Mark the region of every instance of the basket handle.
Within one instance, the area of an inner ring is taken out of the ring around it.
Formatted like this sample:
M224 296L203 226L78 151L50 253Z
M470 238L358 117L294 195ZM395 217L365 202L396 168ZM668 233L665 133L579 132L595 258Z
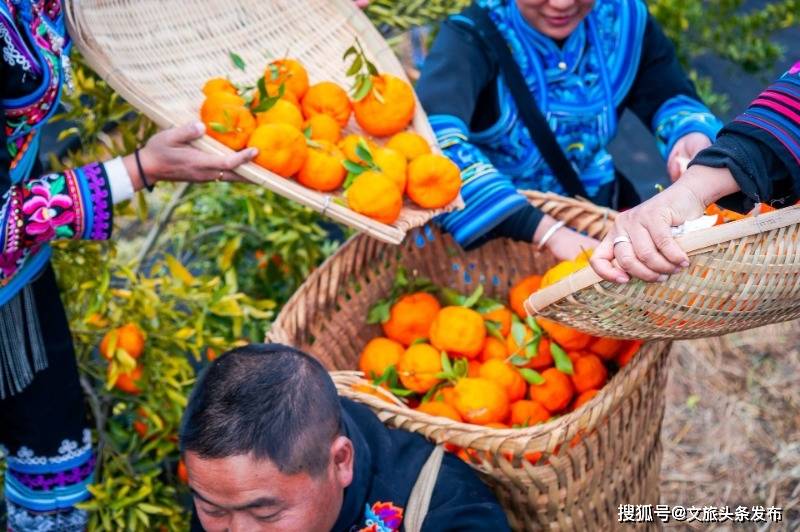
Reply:
M792 206L769 213L720 225L706 229L684 234L676 238L678 245L688 254L699 253L706 248L730 241L778 229L800 223L800 207ZM602 280L592 268L588 266L550 286L536 292L525 301L525 309L529 314L534 315L541 313L546 307L563 299L576 292L594 285Z

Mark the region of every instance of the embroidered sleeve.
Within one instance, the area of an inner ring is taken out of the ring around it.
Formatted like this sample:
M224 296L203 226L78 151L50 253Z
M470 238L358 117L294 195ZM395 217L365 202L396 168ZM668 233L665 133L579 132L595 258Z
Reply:
M673 46L652 16L648 15L643 41L641 59L634 83L623 105L633 111L641 121L649 127L656 137L659 150L666 160L676 140L690 132L700 132L714 139L722 124L701 101L692 83L680 65Z
M518 211L529 205L524 197L518 193L510 177L499 172L477 145L469 142L469 128L480 94L494 80L494 72L489 60L469 32L448 21L442 27L424 65L416 90L422 104L428 114L441 148L461 168L463 184L461 193L466 205L463 210L443 215L439 220L443 226L463 247L473 244Z
M465 203L465 209L440 216L439 220L445 230L452 234L456 241L463 246L468 246L521 209L529 205L525 197L518 193L511 179L497 170L479 148L468 141L466 125L454 116L434 115L429 118L442 150L462 169L462 188L461 193Z
M81 239L104 240L110 237L112 226L112 207L109 184L103 165L98 162L80 168L59 173L49 174L14 185L3 195L2 202L2 251L6 258L26 252L54 239Z
M673 147L678 140L687 134L696 132L704 134L713 141L722 126L721 121L715 117L707 107L698 100L684 95L678 95L668 100L661 105L655 115L651 127L656 137L657 146L663 158L667 159Z

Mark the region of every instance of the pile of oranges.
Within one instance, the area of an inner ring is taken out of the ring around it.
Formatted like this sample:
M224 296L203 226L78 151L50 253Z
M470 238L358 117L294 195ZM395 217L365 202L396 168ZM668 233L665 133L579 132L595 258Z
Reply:
M358 367L376 387L361 385L357 389L390 401L398 399L418 411L456 421L503 429L530 427L578 409L594 398L614 373L630 362L641 346L641 342L594 337L546 319L527 317L521 303L545 282L552 283L588 263L588 255L554 266L544 276L534 275L519 280L511 289L506 304L484 297L481 286L470 296L458 294L449 289L436 287L424 279L418 287L405 284L406 292L394 289L390 297L377 303L370 312L368 322L381 323L383 335L370 340L361 352ZM404 272L398 271L398 278L405 278Z
M350 93L332 80L310 84L308 72L298 60L287 58L271 61L254 87L238 87L225 78L212 78L202 88L205 98L199 113L210 136L234 150L252 147L259 149L255 163L281 176L294 179L303 186L322 192L345 191L345 205L354 211L386 224L393 224L399 216L406 196L415 204L425 209L438 209L450 204L458 195L461 184L460 169L445 156L432 153L427 141L414 132L406 131L415 114L416 100L412 87L405 81L388 73L379 73L358 44L350 48L344 56L354 58L347 74L355 80ZM351 122L351 115L365 135L343 135L343 130ZM233 53L234 64L243 69L243 61Z
M145 344L144 332L134 323L129 323L120 327L112 329L104 335L99 346L99 351L102 357L109 361L108 370L109 385L123 392L135 395L141 394L140 382L143 377L142 367L138 362L144 352Z

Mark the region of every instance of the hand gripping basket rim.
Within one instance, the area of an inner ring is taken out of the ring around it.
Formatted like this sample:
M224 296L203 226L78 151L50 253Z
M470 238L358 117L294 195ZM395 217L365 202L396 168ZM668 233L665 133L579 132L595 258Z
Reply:
M688 284L685 278L691 267L661 283L646 283L636 280L629 283L634 289L644 287L645 292L639 291L623 300L628 307L623 310L619 304L622 295L629 287L603 281L591 267L587 267L535 293L524 303L529 314L548 317L593 334L650 340L657 339L685 339L719 335L795 318L800 314L796 309L778 310L756 321L740 317L733 321L731 311L705 308L696 302L711 291L705 288L712 283L717 272L707 273L694 285ZM797 244L800 220L800 207L792 206L752 217L681 235L675 240L688 254L693 265L700 260L713 261L716 257L728 256L727 261L744 262L744 252L731 256L731 249L738 244L746 244L753 238L786 243L787 256L796 257L800 254ZM664 322L648 327L643 319L637 319L632 329L626 328L626 320L631 314L646 315L645 302L635 299L638 294L652 308L653 292L646 292L648 286L660 294L666 294L672 289L690 293L686 312L663 318ZM715 303L724 299L731 301L744 300L738 296L746 290L750 290L752 302L744 306L743 312L758 312L760 303L767 300L764 290L757 291L747 281L727 285L740 293L731 292L716 296ZM793 299L800 300L800 285L796 279L789 283L778 279L776 288L785 298L787 289ZM578 307L613 308L614 312L605 317L601 325L594 320L596 313L575 311ZM746 267L758 269L760 257L756 255ZM792 268L796 275L800 273L800 267L795 263ZM727 243L727 249L720 250L719 246ZM793 235L786 234L787 228L792 229ZM794 248L794 256L790 252L789 244ZM725 304L725 308L735 308ZM707 325L711 321L714 327Z
M367 17L349 0L313 0L299 1L277 0L266 3L249 0L233 2L174 0L167 2L151 0L68 0L65 7L71 37L89 65L128 101L163 128L198 120L197 112L202 96L200 89L205 78L226 73L221 64L229 65L226 49L254 59L250 63L267 62L261 52L267 44L258 41L255 15L234 19L237 14L248 12L247 5L257 6L262 18L264 9L271 9L268 20L302 20L308 25L317 16L322 30L299 35L300 30L280 32L281 38L293 37L293 42L279 43L274 35L269 35L271 49L299 50L292 55L304 62L306 55L313 56L316 65L342 65L336 72L343 71L342 53L353 41L329 43L332 37L357 36L380 70L408 80L405 71L389 46ZM444 209L424 210L406 200L400 217L393 225L387 225L350 210L334 195L311 190L290 179L276 175L251 162L235 170L241 176L384 242L399 244L409 229L423 225L438 214L464 207L460 196ZM439 152L434 133L418 100L412 129L426 139L434 152ZM206 135L192 144L200 149L213 154L229 154L230 149ZM219 6L224 6L231 14L223 19L237 34L230 36L221 31L210 31L214 24L220 24ZM188 40L187 33L193 22L185 20L188 12L198 16L213 6L218 7L189 33L193 41ZM336 77L327 71L312 70L310 60L308 66L312 83ZM216 68L201 79L196 77L197 65L208 68L215 64ZM179 105L161 92L175 91L180 85ZM141 75L145 65L150 79L157 74L157 84L143 82ZM197 56L189 56L193 61L179 61L179 55L190 49ZM206 49L209 41L218 43L216 51ZM136 21L147 20L149 28L136 26ZM243 73L233 70L230 75L244 77ZM206 31L201 45L199 31ZM233 37L238 37L240 44L232 43ZM248 78L255 79L256 73L250 72ZM213 60L208 59L210 53L216 53Z

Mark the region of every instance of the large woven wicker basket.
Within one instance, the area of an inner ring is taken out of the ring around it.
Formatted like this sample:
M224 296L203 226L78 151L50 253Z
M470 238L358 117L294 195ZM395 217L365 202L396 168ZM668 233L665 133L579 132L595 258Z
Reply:
M789 207L769 213L682 235L676 240L690 257L691 267L661 283L647 283L636 280L623 285L603 282L590 267L532 295L526 303L528 313L545 316L598 336L646 339L680 339L716 336L800 317L800 207ZM555 209L560 213L573 215L582 208L594 215L580 222L595 224L614 219L616 213L571 200L569 208L555 195L529 193L535 204Z
M315 356L330 369L341 394L370 406L386 425L418 433L434 442L456 444L478 458L472 464L497 494L515 529L582 530L610 530L616 527L619 503L657 503L661 449L659 436L664 405L665 363L669 342L651 342L584 408L542 425L524 429L499 430L455 422L417 412L399 403L391 405L374 396L354 391L351 385L366 382L355 369L360 351L369 340L380 333L380 326L364 324L369 307L389 292L397 266L404 266L407 271L468 294L481 282L491 297L505 298L512 282L524 275L542 272L554 263L553 258L537 252L532 246L505 240L495 240L474 251L464 252L447 236L434 229L415 230L401 248L387 245L361 235L352 239L309 277L280 313L266 339L296 346ZM602 231L607 222L599 209L582 210L580 201L560 200L544 206L548 212L570 219L573 223ZM535 466L524 459L527 453L539 451L544 455ZM576 446L569 443L579 432L582 437Z
M253 83L263 72L268 59L290 56L301 61L308 71L312 83L329 80L348 86L342 55L357 37L379 70L407 80L403 67L388 45L366 17L350 0L134 0L72 0L66 2L70 34L87 61L109 84L131 103L164 128L198 120L203 95L200 89L208 78L229 75L234 83ZM236 170L244 177L385 242L400 243L410 228L423 225L440 211L423 210L407 202L398 220L392 225L383 224L352 211L328 194L316 192L254 164L247 164ZM420 104L411 127L426 139L434 150L438 150L434 135ZM227 153L229 149L209 137L203 137L195 146L213 153ZM248 67L245 72L232 68L229 52L239 53ZM463 204L459 198L444 210L457 208ZM346 131L359 132L353 120Z

